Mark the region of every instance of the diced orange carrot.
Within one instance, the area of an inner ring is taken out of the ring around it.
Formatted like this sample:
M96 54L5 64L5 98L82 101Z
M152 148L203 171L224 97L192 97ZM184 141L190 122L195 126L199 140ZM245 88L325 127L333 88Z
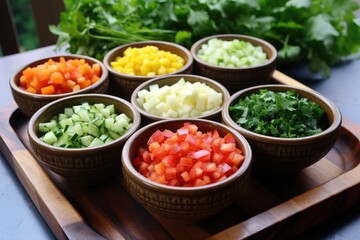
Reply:
M50 80L52 83L61 84L64 82L64 78L62 74L59 72L53 72L50 76Z
M29 86L26 90L27 92L36 94L36 89L34 89L34 88L30 86L30 88Z
M70 59L66 60L64 57L60 57L58 62L51 59L49 59L45 62L34 67L28 67L22 71L19 81L19 86L25 90L30 92L34 92L38 94L45 92L45 94L57 94L75 91L88 87L99 80L101 75L101 66L98 64L88 64L85 59Z
M44 94L54 94L55 92L55 87L52 85L51 85L41 88L41 93Z

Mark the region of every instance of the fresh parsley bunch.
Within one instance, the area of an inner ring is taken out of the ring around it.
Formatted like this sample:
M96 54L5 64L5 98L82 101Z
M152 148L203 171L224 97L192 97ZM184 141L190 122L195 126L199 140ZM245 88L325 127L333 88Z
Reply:
M318 104L300 96L294 91L276 92L265 89L261 89L258 93L254 93L238 101L235 105L229 107L229 112L232 119L239 125L251 131L264 135L285 138L293 138L309 136L322 132L325 127L324 117L325 117L324 111Z
M101 59L108 50L118 45L130 42L146 40L163 40L175 42L188 47L197 40L208 35L230 33L252 35L268 41L277 48L279 64L294 63L301 61L309 61L311 71L320 72L325 77L330 75L330 67L345 58L358 53L360 48L360 20L355 14L359 9L359 4L354 0L223 0L120 0L65 0L66 9L62 14L58 26L50 26L51 32L58 36L57 47L67 46L70 52L92 56Z

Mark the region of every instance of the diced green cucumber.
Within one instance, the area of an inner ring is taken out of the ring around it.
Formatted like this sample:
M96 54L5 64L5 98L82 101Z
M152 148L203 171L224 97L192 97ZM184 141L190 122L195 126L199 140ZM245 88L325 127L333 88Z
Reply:
M132 120L123 113L119 115L115 113L115 108L114 104L108 105L101 103L91 105L85 101L84 103L65 108L63 113L55 114L48 122L40 123L39 126L39 131L45 134L39 138L43 141L54 146L70 148L91 147L98 146L113 141L123 135L132 125Z
M88 147L92 147L99 146L104 144L105 143L98 138L94 138L93 140Z
M88 134L89 134L95 137L99 137L100 133L99 134L99 129L95 124L89 123L89 127Z
M44 123L40 123L39 126L39 131L46 133L46 132L55 130L57 127L57 122L55 120L51 120L51 121Z
M100 111L101 110L105 108L105 104L101 103L97 103L93 105L96 109Z
M53 143L54 146L61 147L65 146L69 140L69 135L65 133L61 135L56 142Z
M64 114L69 115L67 116L71 116L75 113L74 112L73 108L65 108L64 110Z
M65 129L66 126L73 126L74 124L74 123L71 118L65 118L67 119L62 119L59 123L61 128Z
M111 114L115 114L115 106L112 104L107 106L106 105L106 109L109 109L110 113Z
M57 141L57 138L55 134L53 133L55 132L50 131L48 132L44 135L42 139L45 143L52 144Z
M94 137L90 135L87 135L82 137L81 136L80 140L83 146L84 145L86 147L88 147L92 142L94 138Z
M58 121L60 121L64 119L67 119L68 117L69 116L63 113L59 113L58 116Z
M72 136L76 134L79 136L83 136L83 130L81 126L82 125L72 125L74 126L69 126L66 132L69 136Z

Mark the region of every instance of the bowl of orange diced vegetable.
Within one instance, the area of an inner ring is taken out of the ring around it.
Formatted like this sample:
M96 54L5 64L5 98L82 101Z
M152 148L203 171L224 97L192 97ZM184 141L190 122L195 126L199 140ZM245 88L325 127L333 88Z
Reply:
M204 119L188 119L161 120L151 123L135 132L126 142L122 151L122 169L125 185L132 196L148 210L169 220L184 223L190 223L199 222L218 213L227 207L239 197L242 191L250 172L252 161L252 152L249 144L245 138L232 128L215 121Z
M142 41L140 42L135 42L118 46L108 52L104 57L103 63L107 68L109 72L109 76L112 87L112 94L119 96L127 100L130 100L132 92L142 83L155 77L177 74L188 74L192 73L193 67L193 58L189 50L179 44L163 41Z
M37 60L27 64L15 72L10 79L10 87L15 101L20 109L27 117L31 117L36 111L46 104L58 99L76 94L93 93L107 93L109 85L108 71L100 60L86 56L80 55L59 55Z

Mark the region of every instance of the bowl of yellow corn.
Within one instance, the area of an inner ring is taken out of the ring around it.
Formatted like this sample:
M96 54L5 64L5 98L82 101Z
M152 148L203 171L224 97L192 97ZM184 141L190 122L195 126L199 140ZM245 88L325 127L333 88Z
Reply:
M189 50L182 46L174 43L163 41L142 41L121 45L111 50L105 55L103 60L104 64L108 70L111 86L110 93L125 99L129 100L133 91L142 83L148 80L156 77L177 74L188 74L192 73L193 67L193 58Z

